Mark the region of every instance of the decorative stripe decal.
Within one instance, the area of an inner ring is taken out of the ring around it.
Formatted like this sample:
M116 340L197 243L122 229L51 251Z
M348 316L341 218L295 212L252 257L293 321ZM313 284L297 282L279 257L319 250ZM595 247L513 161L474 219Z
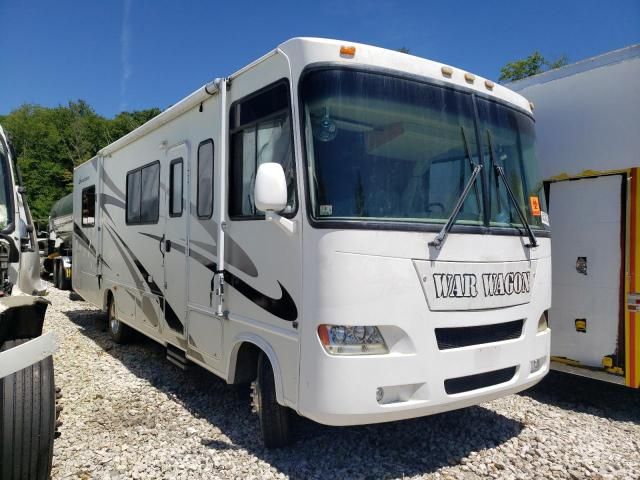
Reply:
M74 223L74 233L78 236L80 240L84 245L91 253L95 258L96 255L96 251L94 247L79 225L75 222Z
M119 198L123 202L126 197L122 190L119 189L119 188L107 174L103 165L101 168L101 177L103 181Z
M281 291L280 298L272 298L255 289L245 282L227 270L224 271L225 282L231 286L248 299L269 313L286 321L295 321L298 317L298 312L294 301L288 292L279 281L277 282ZM191 250L190 255L191 257L213 273L217 272L217 264L211 260Z
M227 270L224 273L226 283L234 287L237 291L264 310L286 321L295 321L298 315L297 308L292 298L288 292L278 280L280 291L280 298L272 298L263 294ZM195 260L213 273L217 273L217 264L203 255L199 254L192 249L190 251L190 257ZM163 237L156 235L142 232L137 233L157 241L161 241ZM172 242L172 247L184 254L185 246Z
M161 310L163 311L166 323L171 329L181 334L184 332L184 326L169 303L166 300L162 292L154 280L149 281L150 275L146 269L114 229L105 225L112 236L116 236L122 245L127 251L135 266L150 290L152 294L156 295L159 302ZM126 259L126 256L122 255Z

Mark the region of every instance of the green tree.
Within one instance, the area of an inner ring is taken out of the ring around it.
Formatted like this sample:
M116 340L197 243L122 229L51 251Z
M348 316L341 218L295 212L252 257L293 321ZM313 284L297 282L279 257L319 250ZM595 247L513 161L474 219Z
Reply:
M524 59L506 63L501 69L499 79L500 82L508 82L518 80L541 73L548 70L559 68L568 64L568 58L564 54L554 61L547 60L540 52L536 51Z
M45 221L54 202L71 191L73 186L73 168L93 157L100 149L136 128L160 113L158 108L129 112L122 112L112 119L107 119L97 114L89 104L83 100L71 101L65 106L50 108L27 104L16 109L7 115L0 117L0 122L9 134L16 153L18 167L20 169L34 219Z

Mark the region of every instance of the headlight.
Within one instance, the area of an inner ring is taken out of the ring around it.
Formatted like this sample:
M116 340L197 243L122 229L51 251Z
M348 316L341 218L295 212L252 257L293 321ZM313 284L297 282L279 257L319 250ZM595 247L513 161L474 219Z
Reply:
M548 323L548 311L544 311L540 318L539 318L537 330L538 333L542 332L548 329L549 328Z
M318 335L321 342L327 352L334 355L354 355L385 354L389 352L385 342L378 328L374 326L358 326L320 325L318 328Z

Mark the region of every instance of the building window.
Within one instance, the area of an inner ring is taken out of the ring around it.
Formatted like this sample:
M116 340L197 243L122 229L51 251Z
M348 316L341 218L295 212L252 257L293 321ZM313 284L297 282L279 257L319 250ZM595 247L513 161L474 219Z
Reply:
M131 171L127 173L126 224L157 223L159 216L159 191L160 163L157 161L153 163Z
M181 216L183 211L183 159L181 158L171 160L170 167L169 205L169 215L173 217Z
M82 190L82 204L81 223L82 227L93 227L95 224L96 198L95 191L95 186L90 186Z
M282 81L233 104L230 113L230 137L229 200L229 213L232 218L262 218L264 213L256 209L254 199L255 176L258 168L262 163L271 162L279 163L284 169L288 192L288 202L283 215L290 216L294 214L297 208L295 167L293 150L289 87L287 81Z
M198 150L197 187L197 214L199 218L204 219L211 218L213 211L213 182L214 160L214 145L212 140L208 139L200 143Z

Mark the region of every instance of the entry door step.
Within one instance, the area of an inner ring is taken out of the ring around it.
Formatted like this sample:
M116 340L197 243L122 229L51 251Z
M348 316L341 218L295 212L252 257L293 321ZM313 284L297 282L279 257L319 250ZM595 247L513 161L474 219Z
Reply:
M168 361L184 371L188 369L189 363L184 351L172 345L167 345L167 353L166 357Z

